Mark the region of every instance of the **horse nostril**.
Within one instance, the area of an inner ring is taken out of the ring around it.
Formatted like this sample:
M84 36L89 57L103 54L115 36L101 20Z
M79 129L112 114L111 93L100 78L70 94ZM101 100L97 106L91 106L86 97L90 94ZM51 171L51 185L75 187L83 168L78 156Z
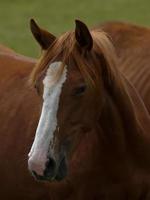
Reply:
M45 177L42 176L37 174L35 171L31 171L33 175L36 179L37 180L41 181L46 179L45 178Z
M44 173L44 177L49 178L54 177L56 172L56 163L54 159L49 157L45 167Z

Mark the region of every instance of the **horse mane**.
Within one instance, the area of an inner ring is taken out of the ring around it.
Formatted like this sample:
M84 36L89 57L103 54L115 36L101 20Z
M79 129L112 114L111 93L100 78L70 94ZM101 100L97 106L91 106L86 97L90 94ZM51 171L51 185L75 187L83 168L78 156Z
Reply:
M108 37L106 33L101 30L92 30L91 33L93 40L93 49L89 52L81 52L81 47L77 44L74 31L67 32L54 41L52 45L48 48L48 50L44 52L39 61L31 73L30 78L30 83L34 85L42 73L46 71L48 67L50 62L53 62L57 58L61 56L62 64L62 65L59 72L56 77L55 80L59 79L65 65L73 58L77 67L78 67L81 72L83 76L90 86L94 86L98 87L99 85L100 77L100 73L102 73L103 78L108 80L106 81L108 82L112 82L111 80L115 78L119 80L118 72L117 67L117 60L115 51L113 46L112 43ZM100 72L100 64L102 65L103 71Z

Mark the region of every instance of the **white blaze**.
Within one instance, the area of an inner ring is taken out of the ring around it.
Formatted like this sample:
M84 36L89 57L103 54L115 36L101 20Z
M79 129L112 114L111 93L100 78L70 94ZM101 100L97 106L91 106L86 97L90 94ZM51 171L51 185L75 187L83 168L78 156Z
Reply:
M53 62L49 67L47 71L46 76L43 81L44 86L43 99L43 104L42 111L39 122L36 132L35 138L29 154L29 169L30 167L30 163L37 165L40 165L39 169L36 165L37 173L40 175L42 175L45 168L45 166L47 159L47 155L49 151L50 143L53 142L54 136L54 131L56 130L57 124L57 113L59 104L59 100L61 92L62 86L66 79L67 70L65 65L64 70L60 78L57 82L54 82L54 78L60 68L61 64L61 62ZM51 154L53 150L54 149L51 149Z

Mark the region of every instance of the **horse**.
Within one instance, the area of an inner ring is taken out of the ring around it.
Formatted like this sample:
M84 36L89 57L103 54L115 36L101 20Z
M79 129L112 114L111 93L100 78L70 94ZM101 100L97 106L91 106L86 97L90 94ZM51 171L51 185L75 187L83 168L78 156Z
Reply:
M34 36L44 51L39 61L31 73L30 78L30 82L36 89L38 94L41 99L41 114L32 146L28 155L28 168L34 178L40 181L48 181L60 184L65 182L71 190L64 199L85 199L91 200L96 199L133 199L150 199L150 117L147 109L140 95L126 74L119 69L119 64L113 44L107 35L100 29L89 30L87 26L79 20L75 21L76 25L75 30L67 32L57 38L55 36L39 27L34 20L31 20L31 30ZM55 192L52 199L63 199L57 196L59 192Z
M87 199L91 200L102 199L118 200L123 199L149 199L149 115L140 96L130 80L120 72L115 52L112 43L103 31L90 31L83 22L77 21L75 31L66 33L58 38L46 31L42 29L31 19L31 30L35 38L42 48L42 58L38 61L19 54L6 48L0 48L0 158L1 162L0 169L1 180L0 189L0 198L7 200L13 199L20 200L41 200L45 199L54 200L79 200ZM27 156L33 141L33 146L29 154L28 166L27 168ZM50 136L45 133L50 126ZM35 179L29 174L28 167ZM34 179L43 180L43 182L35 181ZM41 108L43 115L40 116ZM49 104L53 105L49 109ZM34 136L36 131L35 141Z
M135 25L123 22L107 22L102 24L98 27L101 27L108 34L112 41L115 47L116 51L119 61L119 65L121 70L128 78L136 88L140 94L140 95L144 102L150 114L150 64L149 66L150 60L150 29L148 28Z
M33 69L34 66L37 61L35 59L23 56L10 49L6 47L1 45L0 52L0 117L0 175L1 179L0 186L0 199L7 200L15 199L16 200L35 200L50 199L47 188L46 184L41 184L33 180L28 172L27 167L27 160L26 156L28 152L34 136L34 131L36 128L39 116L38 113L40 109L39 106L39 101L36 94L32 88L27 84L29 75Z

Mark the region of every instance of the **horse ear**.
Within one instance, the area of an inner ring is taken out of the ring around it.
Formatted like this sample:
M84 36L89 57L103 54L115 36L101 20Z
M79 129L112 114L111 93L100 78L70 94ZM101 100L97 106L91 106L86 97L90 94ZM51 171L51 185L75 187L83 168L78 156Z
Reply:
M87 49L89 51L92 49L93 45L93 40L91 35L90 32L85 24L79 20L75 20L76 25L75 32L75 36L77 41L79 45L85 49Z
M30 21L30 28L32 33L36 40L40 45L43 50L49 49L47 48L53 43L56 38L56 37L47 31L40 28L37 24L32 18Z

